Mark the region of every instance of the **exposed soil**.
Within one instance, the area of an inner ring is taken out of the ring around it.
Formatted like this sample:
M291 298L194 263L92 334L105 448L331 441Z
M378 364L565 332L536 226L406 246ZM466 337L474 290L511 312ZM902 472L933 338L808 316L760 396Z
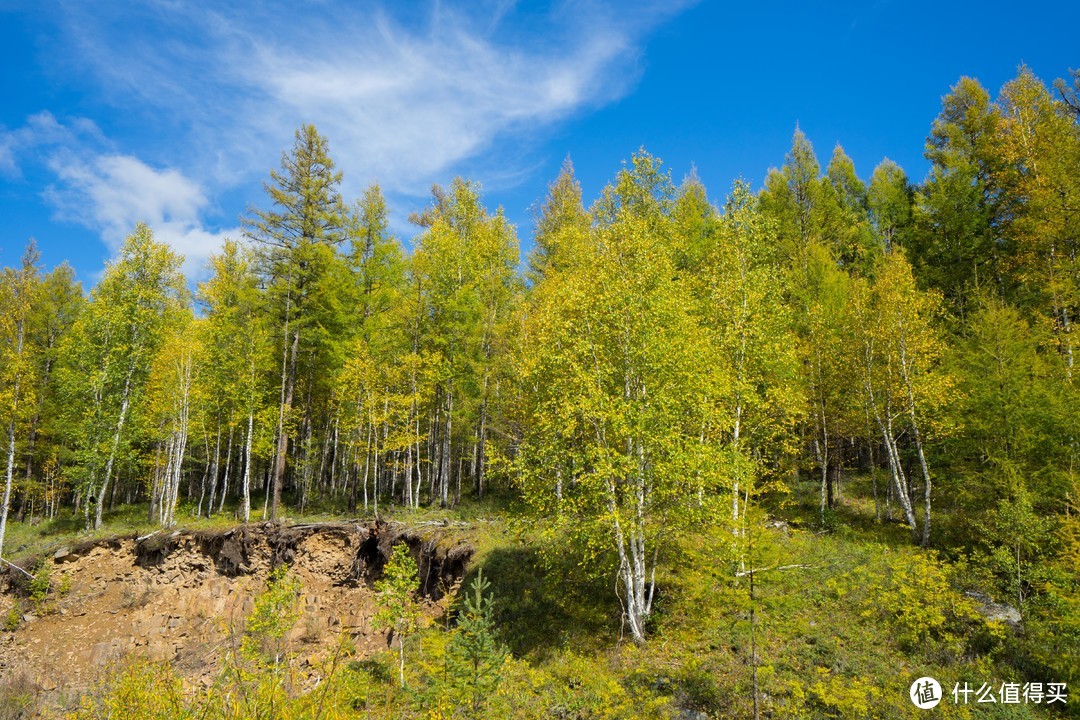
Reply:
M0 620L18 603L25 619L16 631L0 631L0 681L17 673L30 675L44 691L75 692L92 684L107 664L131 653L170 663L191 683L212 683L224 652L234 642L272 568L285 562L303 585L303 613L288 638L302 668L313 668L332 652L342 632L347 633L360 656L387 647L388 635L371 627L375 605L372 584L379 578L394 543L407 543L420 569L420 589L433 615L443 612L438 602L463 576L473 550L445 529L389 523L333 523L286 527L271 524L243 525L224 532L165 531L141 538L117 537L62 549L46 561L53 565L54 586L66 575L69 593L53 600L40 617L32 615L27 576L10 567L0 568ZM32 558L18 563L30 571L37 564Z

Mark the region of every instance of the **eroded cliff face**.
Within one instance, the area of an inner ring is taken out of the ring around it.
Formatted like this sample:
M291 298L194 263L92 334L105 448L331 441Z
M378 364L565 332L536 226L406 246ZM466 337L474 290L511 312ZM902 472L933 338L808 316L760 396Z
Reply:
M45 691L81 690L93 683L107 664L131 654L171 663L190 683L212 683L225 653L238 642L244 621L273 568L284 562L303 585L303 613L289 635L290 648L298 658L297 667L314 669L330 654L344 632L361 656L387 647L388 635L371 627L376 605L373 588L395 543L406 543L420 569L419 588L433 616L443 612L439 602L464 574L473 549L444 528L393 523L332 523L285 527L269 524L239 526L224 532L163 532L140 538L122 537L95 541L60 550L46 560L52 571L54 588L63 582L70 590L49 600L48 612L35 616L29 597L29 577L7 566L0 575L0 618L7 617L13 605L25 616L18 630L0 632L0 679L15 673L28 676Z

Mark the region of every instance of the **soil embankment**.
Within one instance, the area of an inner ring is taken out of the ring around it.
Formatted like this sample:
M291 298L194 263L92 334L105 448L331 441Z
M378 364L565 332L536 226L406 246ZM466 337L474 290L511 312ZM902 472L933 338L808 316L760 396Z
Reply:
M29 577L10 566L0 569L0 618L7 617L16 604L24 618L17 630L0 632L0 679L19 672L47 691L79 690L92 684L104 666L131 653L170 663L190 682L212 683L225 653L236 644L245 617L273 568L284 562L303 585L303 612L288 638L301 667L314 667L332 651L342 631L348 634L359 655L387 647L387 634L371 627L376 605L372 585L379 578L393 546L404 541L410 549L420 569L419 591L430 601L432 614L440 611L435 604L464 574L473 549L450 532L436 526L354 522L285 526L270 524L246 525L220 532L165 531L142 537L115 537L62 549L45 559L52 569L53 587L66 586L63 596L54 593L37 615L29 599ZM37 563L28 559L21 564L31 572Z

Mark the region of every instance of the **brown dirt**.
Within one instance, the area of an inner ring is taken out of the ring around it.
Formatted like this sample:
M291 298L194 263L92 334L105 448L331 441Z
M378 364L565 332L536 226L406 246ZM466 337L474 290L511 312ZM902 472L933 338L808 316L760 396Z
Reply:
M387 634L371 627L375 606L372 585L380 575L394 543L407 542L420 569L420 588L433 616L443 612L438 601L462 578L473 551L443 532L395 524L336 523L286 527L271 524L247 525L216 533L162 532L143 538L123 537L92 542L60 551L46 561L52 564L54 588L65 575L71 591L51 602L41 617L33 616L25 576L11 568L0 569L0 621L18 603L25 620L16 631L0 631L0 682L17 673L30 675L46 692L73 693L92 685L107 664L131 654L171 663L189 683L212 683L225 651L234 643L271 569L284 561L303 585L303 613L288 638L301 666L314 669L331 654L342 633L347 633L359 656L369 655L387 646ZM28 569L36 564L29 559L21 564Z

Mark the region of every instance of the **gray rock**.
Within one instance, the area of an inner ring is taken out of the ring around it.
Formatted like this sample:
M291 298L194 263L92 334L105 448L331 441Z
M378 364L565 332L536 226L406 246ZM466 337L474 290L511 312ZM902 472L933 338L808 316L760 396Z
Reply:
M683 708L675 716L676 720L709 720L709 716L705 712L691 709Z
M765 523L765 527L781 531L785 536L790 535L791 529L788 523L782 520L770 520Z
M964 594L977 602L976 611L989 621L1001 622L1015 631L1023 631L1023 625L1020 610L1008 604L994 602L990 597L982 593L974 591L969 591Z

